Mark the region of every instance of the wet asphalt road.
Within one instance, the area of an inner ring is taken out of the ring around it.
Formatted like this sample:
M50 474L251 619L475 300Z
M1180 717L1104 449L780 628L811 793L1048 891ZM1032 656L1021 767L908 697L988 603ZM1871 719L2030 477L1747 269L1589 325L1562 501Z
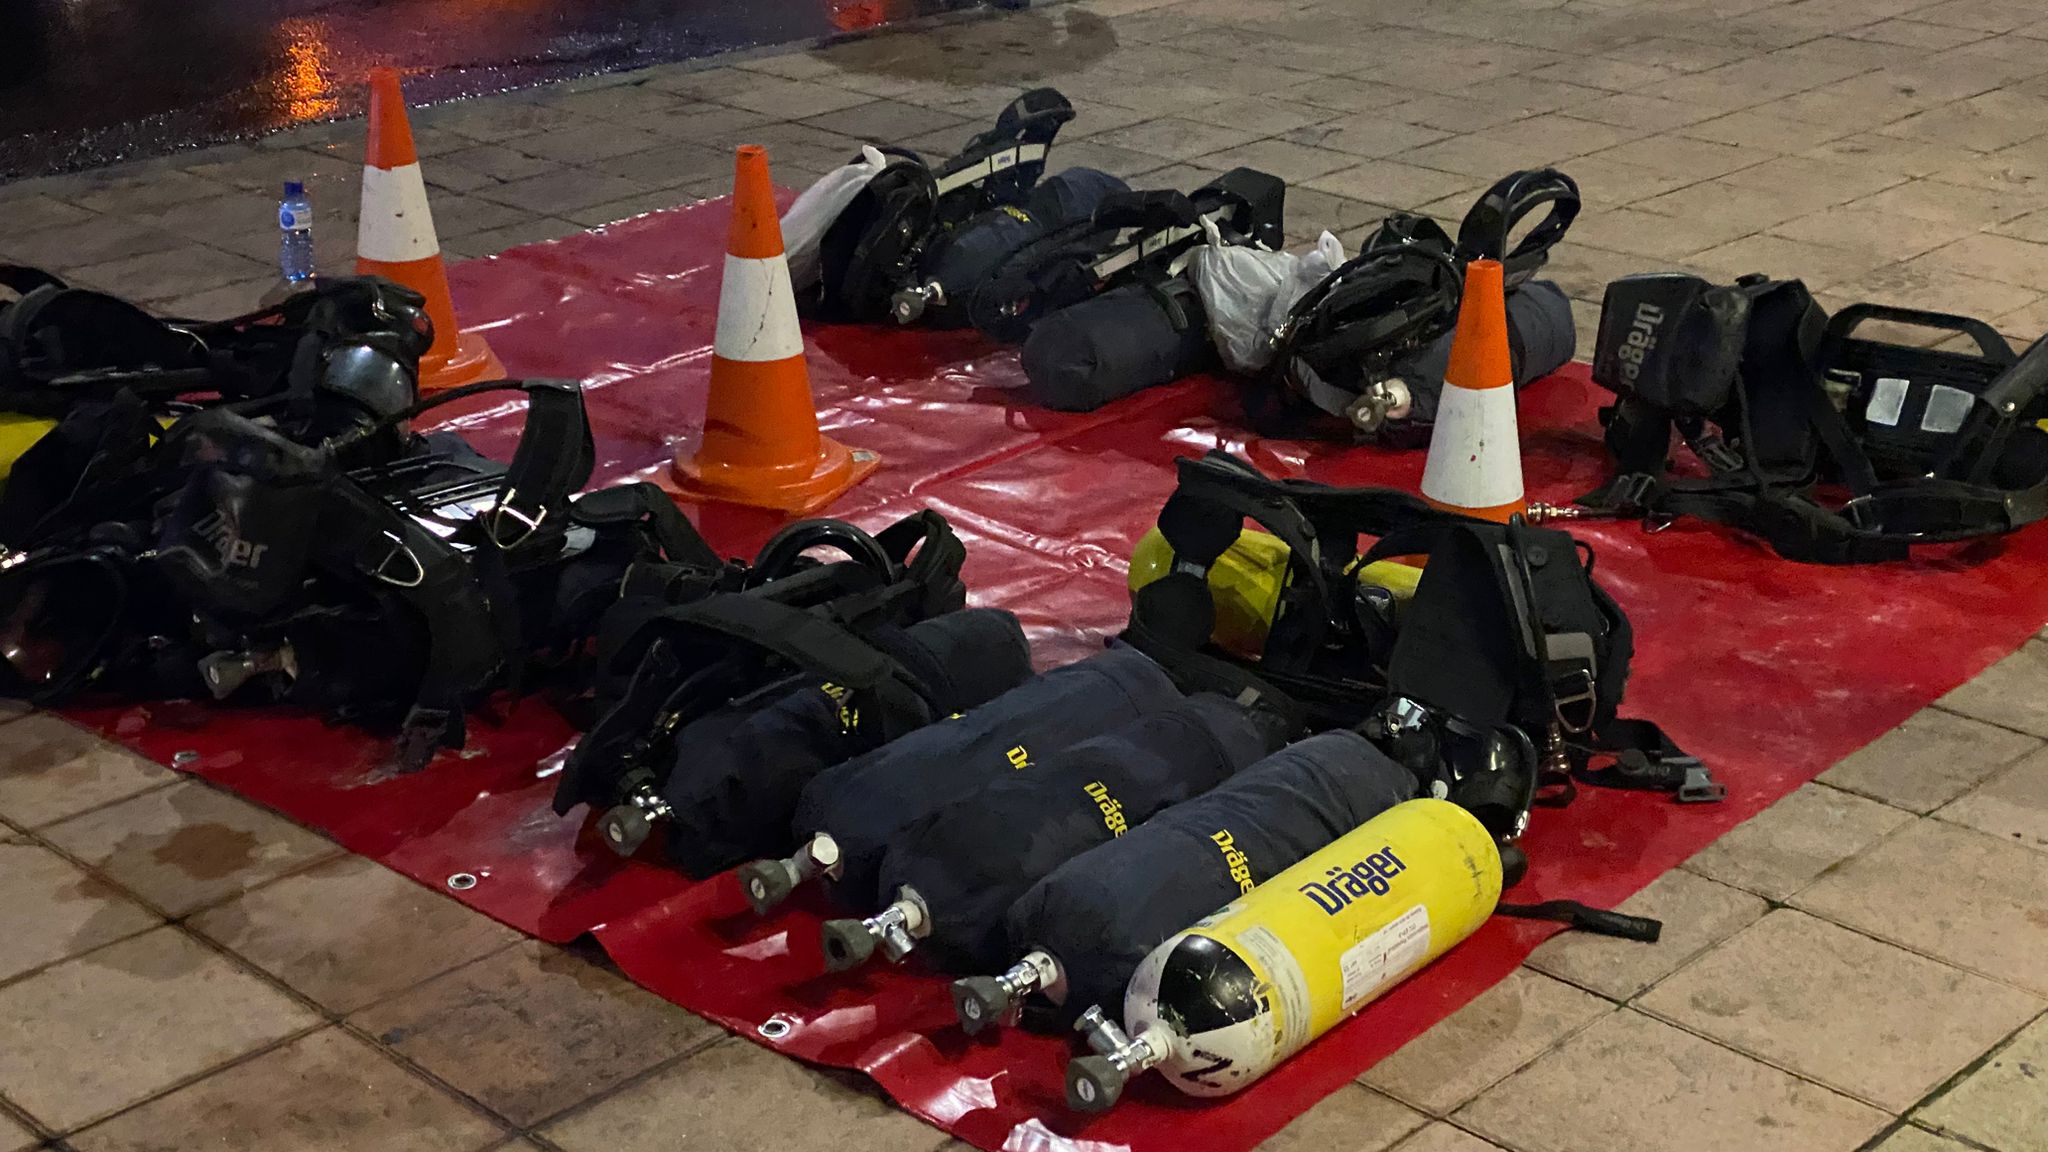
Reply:
M87 167L349 114L360 109L362 80L370 67L389 63L405 72L408 99L420 103L820 36L972 3L968 0L0 0L0 179Z

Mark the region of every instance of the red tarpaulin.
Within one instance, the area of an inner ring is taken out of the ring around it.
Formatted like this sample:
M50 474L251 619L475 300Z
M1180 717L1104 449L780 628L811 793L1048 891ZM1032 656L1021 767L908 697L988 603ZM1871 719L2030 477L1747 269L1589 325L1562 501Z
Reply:
M79 715L160 762L192 750L186 769L285 813L434 888L463 873L478 881L455 897L521 930L560 942L590 931L633 980L788 1055L867 1072L906 1107L982 1148L1241 1152L1511 971L1554 926L1503 919L1236 1098L1197 1103L1154 1081L1135 1088L1111 1115L1084 1120L1065 1113L1061 1077L1070 1042L1011 1030L995 1040L967 1040L954 1028L945 979L911 967L825 976L817 943L818 904L753 918L729 875L696 886L653 864L621 861L548 805L568 726L531 700L500 726L472 724L470 748L410 777L380 778L381 745L308 717L173 704ZM1632 617L1638 645L1625 713L1653 717L1729 786L1725 804L1680 808L1661 795L1583 789L1569 809L1539 810L1526 842L1534 868L1518 898L1617 903L1748 817L2014 649L2048 617L2048 583L2038 579L2048 533L1973 545L1912 562L1838 570L1783 562L1753 542L1690 523L1653 536L1619 522L1574 528L1598 550L1598 575ZM1173 458L1223 446L1269 471L1342 484L1415 485L1422 454L1261 439L1238 426L1234 385L1204 378L1141 394L1089 415L1052 414L1024 403L1016 355L965 335L836 326L808 333L812 380L824 426L847 444L880 452L883 469L830 511L873 528L924 505L939 509L967 541L973 601L1015 610L1030 630L1041 666L1085 656L1125 620L1124 560L1171 490ZM701 416L727 212L712 201L459 265L452 273L461 310L515 373L584 379L605 482L658 474ZM1596 485L1605 469L1594 414L1600 394L1578 367L1531 387L1521 406L1530 497L1561 502ZM776 525L760 513L693 508L702 532L726 554L749 554ZM486 452L506 453L519 425L516 404L454 419Z

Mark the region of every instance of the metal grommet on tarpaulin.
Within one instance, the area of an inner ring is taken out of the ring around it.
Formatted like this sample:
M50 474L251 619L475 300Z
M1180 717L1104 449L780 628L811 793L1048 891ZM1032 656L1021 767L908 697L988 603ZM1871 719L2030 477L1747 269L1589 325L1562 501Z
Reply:
M785 1014L777 1014L762 1022L758 1027L758 1033L763 1039L773 1042L781 1041L790 1035L794 1027L793 1021Z
M476 874L468 872L458 872L449 876L446 881L446 886L453 891L467 891L477 886L479 879Z
M186 749L175 752L172 757L172 763L174 767L185 768L196 764L200 758L200 753L195 750Z

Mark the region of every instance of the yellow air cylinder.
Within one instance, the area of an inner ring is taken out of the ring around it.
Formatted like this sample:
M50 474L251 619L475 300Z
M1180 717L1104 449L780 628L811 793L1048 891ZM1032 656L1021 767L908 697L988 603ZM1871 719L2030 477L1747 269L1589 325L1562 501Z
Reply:
M1080 1024L1096 1053L1070 1062L1067 1078L1068 1103L1079 1111L1101 1111L1115 1103L1129 1077L1154 1066L1180 1091L1205 1098L1237 1092L1475 932L1492 915L1502 890L1502 863L1497 847L1479 821L1453 803L1419 798L1397 805L1166 942L1141 962L1126 991L1123 1032L1091 1011Z
M54 420L0 411L0 484L4 484L16 460L56 425Z
M1207 577L1215 607L1212 641L1225 650L1241 656L1256 657L1263 647L1288 576L1289 545L1269 533L1247 528L1211 568ZM1172 549L1155 526L1135 546L1129 568L1128 585L1133 592L1171 572L1174 560ZM1358 570L1360 583L1386 588L1398 602L1412 598L1423 569L1390 561L1379 561Z

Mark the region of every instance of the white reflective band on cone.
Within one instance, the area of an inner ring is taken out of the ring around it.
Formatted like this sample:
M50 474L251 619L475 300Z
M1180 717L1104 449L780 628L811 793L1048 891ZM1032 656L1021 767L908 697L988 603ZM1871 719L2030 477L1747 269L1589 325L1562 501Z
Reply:
M727 360L747 362L777 361L801 355L803 348L786 257L747 258L726 255L714 347L715 354Z
M366 166L363 174L361 211L358 235L358 257L366 259L396 264L428 258L440 253L420 166L416 163L393 169Z
M1429 500L1459 508L1493 508L1524 499L1514 388L1500 387L1477 390L1446 384L1439 402L1432 443L1421 484L1421 493ZM1449 444L1437 444L1448 436Z

